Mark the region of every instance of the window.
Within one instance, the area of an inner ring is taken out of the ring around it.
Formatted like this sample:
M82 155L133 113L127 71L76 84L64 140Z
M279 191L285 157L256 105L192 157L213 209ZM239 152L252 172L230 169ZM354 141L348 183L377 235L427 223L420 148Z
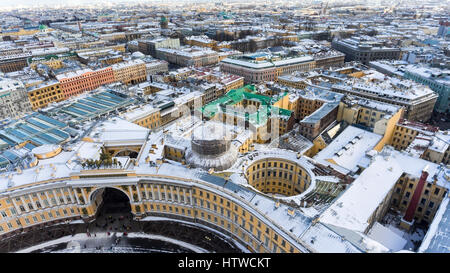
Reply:
M430 201L429 204L429 208L433 208L434 206L434 202Z
M276 253L277 251L277 247L279 247L275 244L273 244L273 251L271 252Z

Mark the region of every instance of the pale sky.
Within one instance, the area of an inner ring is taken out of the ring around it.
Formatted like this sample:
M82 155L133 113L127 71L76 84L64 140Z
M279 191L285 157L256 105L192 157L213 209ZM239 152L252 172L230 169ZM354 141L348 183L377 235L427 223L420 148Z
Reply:
M160 2L167 3L172 2L176 3L185 2L196 2L194 1L204 2L208 1L215 2L227 2L227 0L223 1L224 0L0 0L0 7L13 7L18 8L29 7L44 6L46 5L56 7L63 5L73 5L97 4L101 3L106 5L108 4L123 3L127 2L132 3L156 3ZM351 2L351 0L295 0L296 1L321 3L322 2L334 3L342 1L345 2ZM410 0L370 0L370 4L377 3L388 3L392 4L401 1L412 1ZM242 0L242 3L270 2L270 0L254 0L248 1ZM450 2L450 0L442 0L443 4ZM365 2L365 0L353 0L356 2ZM292 3L295 1L293 0L289 1ZM234 0L233 2L239 1L238 0ZM425 2L429 2L426 0L422 1Z
M68 4L73 5L82 4L103 3L107 3L130 2L149 2L147 3L155 2L159 1L153 1L149 0L145 1L141 0L0 0L0 7L8 7L12 5L20 7L28 6L47 5L55 6L60 5L66 5Z

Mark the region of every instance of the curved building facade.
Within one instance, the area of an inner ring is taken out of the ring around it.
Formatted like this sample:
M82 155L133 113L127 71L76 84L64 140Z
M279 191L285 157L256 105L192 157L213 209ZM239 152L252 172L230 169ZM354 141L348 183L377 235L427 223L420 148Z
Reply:
M138 174L134 172L84 171L67 178L43 181L26 186L11 188L1 194L0 201L1 206L0 235L0 240L25 232L47 226L79 219L89 222L95 218L98 208L102 202L102 191L106 188L115 188L126 194L130 201L132 213L137 221L147 216L156 216L193 222L201 226L209 227L229 236L243 245L251 252L309 252L308 247L282 227L249 203L247 199L250 194L254 199L258 193L249 191L229 181L206 175L204 179L193 180L174 176L146 174ZM257 197L264 201L264 196Z
M34 151L39 157L37 165L22 170L0 173L0 249L34 231L38 233L57 224L75 224L82 220L86 223L94 221L104 204L108 204L109 188L117 189L127 196L134 219L141 221L177 220L191 223L197 227L215 231L228 237L234 242L245 247L250 252L266 253L345 252L389 252L387 248L361 232L339 229L340 225L349 223L336 215L342 203L336 204L332 202L346 187L345 175L320 164L310 158L291 151L274 148L251 151L225 162L209 160L205 154L215 150L214 157L229 155L232 148L237 149L234 143L227 145L220 131L200 129L193 132L193 142L200 141L198 147L193 146L202 161L187 164L163 158L165 152L164 131L155 132L149 137L148 130L143 130L124 120L117 119L103 123L86 137L89 141L82 141L73 145L70 150L59 151L59 146L48 146ZM132 145L139 146L136 158L124 156L113 157L113 163L101 159L105 152L128 149ZM215 162L224 169L210 170L205 162ZM383 211L375 204L374 212ZM383 156L379 156L379 161L384 162ZM128 136L130 131L134 132L132 137Z
M278 156L270 154L265 154L250 162L246 169L245 173L249 184L258 190L264 193L277 194L287 196L299 195L309 188L315 176L306 162L300 159Z

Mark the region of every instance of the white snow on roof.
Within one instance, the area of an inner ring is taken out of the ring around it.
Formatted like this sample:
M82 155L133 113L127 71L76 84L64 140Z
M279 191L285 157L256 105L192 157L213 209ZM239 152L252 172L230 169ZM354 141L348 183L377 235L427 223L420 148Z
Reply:
M433 183L435 178L437 185L443 187L450 188L450 182L444 176L445 169L448 170L448 168L439 165L423 159L411 156L405 152L396 151L392 151L391 153L396 162L400 165L404 172L412 176L416 177L420 177L424 168L428 166L427 172L428 172L427 182ZM389 147L385 147L385 149L392 149Z
M371 229L368 234L368 237L373 239L387 247L391 250L395 252L396 251L402 250L405 245L406 245L407 241L403 238L388 228L384 226L377 222L376 222Z
M359 160L365 156L366 152L370 151L380 140L383 136L366 131L353 126L349 126L339 135L325 148L314 157L314 159L320 162L326 161L325 166L329 164L328 158L336 162L336 164L349 170L352 170L357 164Z
M32 153L36 155L41 154L45 155L46 154L54 151L58 149L61 146L54 144L46 144L33 148Z
M134 59L136 60L132 60L124 62L117 63L112 65L113 70L116 70L137 65L142 65L146 63L143 60L139 59ZM134 52L137 53L141 53L139 52Z
M154 108L151 104L147 104L133 109L131 109L127 112L122 114L122 117L128 121L133 122L148 116L160 110L158 108Z
M255 69L270 68L278 67L281 66L294 64L313 61L313 58L310 56L300 56L302 57L289 58L276 61L261 61L257 62L253 61L249 61L242 59L227 58L221 61L224 63L228 63L236 65L243 66Z
M193 137L194 139L203 140L218 140L225 139L229 140L231 136L232 130L235 127L224 123L211 121L212 122L206 122L204 123L193 131Z
M104 122L97 126L91 134L94 140L99 142L103 142L106 146L119 144L123 145L126 143L129 145L140 145L144 143L147 139L149 133L149 129L140 126L120 118L114 118Z
M346 240L342 237L320 223L317 223L309 228L301 237L301 239L317 252L322 253L361 253L362 251L355 247L350 242Z
M374 162L366 169L362 173L340 197L324 212L320 218L320 222L331 224L340 227L361 232L365 231L369 225L368 221L372 215L395 184L404 171L392 156L384 156L378 155L374 158Z
M449 148L450 144L450 135L448 130L445 135L443 132L437 132L435 136L433 138L430 146L429 149L436 151L440 153L445 153L448 148Z
M439 208L434 217L433 221L430 226L423 240L418 252L427 252L438 253L436 252L449 253L450 251L450 208L449 204L450 198L447 196L442 202Z
M100 159L100 156L102 144L101 143L83 142L82 143L77 151L77 156L83 160L91 159L95 160Z

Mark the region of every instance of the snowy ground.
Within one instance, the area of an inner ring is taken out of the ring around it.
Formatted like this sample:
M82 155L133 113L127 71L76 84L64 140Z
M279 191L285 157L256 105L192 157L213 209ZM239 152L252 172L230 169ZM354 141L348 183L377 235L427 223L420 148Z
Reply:
M182 241L157 235L140 233L130 233L126 236L118 236L115 234L107 235L107 233L96 233L94 237L83 233L72 236L67 236L40 244L29 248L18 251L18 253L43 252L64 253L101 253L154 252L165 252L169 253L184 252L207 253L208 251L204 249Z
M65 236L61 238L41 243L31 247L17 251L19 253L28 253L32 252L45 253L141 253L153 253L157 252L172 253L203 253L216 252L211 249L205 249L203 245L199 246L193 244L188 240L180 238L167 237L162 234L153 234L151 231L146 233L140 231L137 221L131 221L129 216L120 217L120 214L115 213L113 214L103 215L90 224L86 231L73 235ZM213 245L207 244L209 246L218 247L222 244L226 244L228 240L232 241L232 239L225 235L217 236L218 232L207 227L203 227L198 226L201 230L209 230L204 234L211 234L215 241ZM183 221L160 217L148 217L143 219L141 223L151 222L168 221L173 222L186 227L186 231L193 227L197 226ZM249 252L242 246L236 243L235 247L244 252ZM223 243L216 241L222 239Z
M238 249L245 253L249 253L249 250L244 246L237 241L235 241L229 236L209 227L203 225L199 225L194 223L188 222L182 220L165 218L166 217L159 217L149 216L142 219L140 220L143 221L153 221L164 220L174 222L178 222L184 225L191 226L197 226L201 229L205 229L217 234L220 234L221 237L225 238L230 241L234 241L233 242Z
M419 227L415 226L408 232L407 232L399 227L400 222L402 215L400 214L396 214L392 212L388 212L384 218L382 222L383 225L388 228L395 233L403 237L407 242L404 248L405 250L416 251L420 245L427 231Z

